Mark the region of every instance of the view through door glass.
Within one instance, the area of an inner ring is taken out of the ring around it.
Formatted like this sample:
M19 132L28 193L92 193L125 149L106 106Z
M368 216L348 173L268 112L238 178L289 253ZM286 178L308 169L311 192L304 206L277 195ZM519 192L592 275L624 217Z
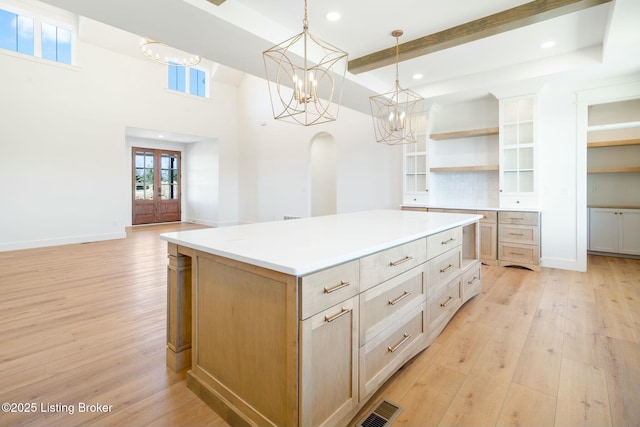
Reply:
M133 158L133 203L132 224L142 224L181 221L180 152L163 150L132 148Z

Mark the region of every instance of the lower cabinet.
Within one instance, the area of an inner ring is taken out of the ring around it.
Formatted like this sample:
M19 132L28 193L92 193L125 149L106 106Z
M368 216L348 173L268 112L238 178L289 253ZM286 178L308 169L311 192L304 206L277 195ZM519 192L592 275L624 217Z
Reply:
M589 251L635 255L640 255L640 209L589 208Z
M359 298L356 296L300 322L300 425L305 426L313 426L334 425L344 417L349 415L357 405L359 400L358 394L359 306Z
M498 266L497 259L497 212L493 211L478 211L478 214L482 214L483 216L479 223L479 236L480 244L479 257L482 263L489 265Z
M540 214L536 212L510 211L500 211L498 214L498 260L500 266L521 266L536 271L540 271L540 230L539 226L540 222Z

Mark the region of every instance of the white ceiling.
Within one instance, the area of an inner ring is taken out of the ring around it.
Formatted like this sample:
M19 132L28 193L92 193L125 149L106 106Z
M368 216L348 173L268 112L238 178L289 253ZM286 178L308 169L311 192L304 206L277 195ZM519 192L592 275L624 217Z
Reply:
M606 76L640 71L640 0L615 0L610 2L409 60L400 63L401 85L414 90L426 98L443 103L485 95L498 87L511 84L537 83L556 76ZM237 70L264 77L262 51L302 31L303 0L228 0L219 7L204 0L121 0L99 1L73 0L43 0L50 4L136 34L155 39ZM527 0L459 0L446 2L439 0L396 0L392 2L379 0L308 0L309 28L314 35L348 52L351 59L395 46L395 39L389 34L396 29L403 29L402 43L527 3ZM369 110L368 96L391 89L395 78L395 65L391 65L356 75L348 73L343 98L343 105L365 112ZM328 22L324 16L329 11L338 11L343 17L337 22ZM542 49L538 46L549 39L557 43L552 49ZM416 81L410 77L415 73L422 73L424 78Z

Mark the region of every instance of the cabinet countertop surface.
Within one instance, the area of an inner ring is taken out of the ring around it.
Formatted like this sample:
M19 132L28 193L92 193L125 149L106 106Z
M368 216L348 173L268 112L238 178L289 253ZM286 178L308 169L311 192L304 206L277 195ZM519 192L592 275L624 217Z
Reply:
M374 210L342 214L205 229L182 231L162 234L160 239L179 245L292 275L299 276L346 262L455 227L467 225L479 220L481 215L416 212L396 210Z
M415 203L417 204L407 203L403 204L402 207L413 208L421 208L444 209L475 210L482 211L506 211L529 212L542 212L542 210L537 208L500 207L477 204L469 204L461 202L454 202L450 203L431 203L425 204Z

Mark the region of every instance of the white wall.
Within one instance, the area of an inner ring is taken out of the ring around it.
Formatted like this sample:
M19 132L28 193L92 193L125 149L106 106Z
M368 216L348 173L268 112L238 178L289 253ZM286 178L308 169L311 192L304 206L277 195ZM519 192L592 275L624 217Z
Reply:
M320 133L314 137L311 143L310 190L310 215L315 216L335 214L337 211L337 149L336 142L330 134L324 133Z
M2 98L0 105L0 142L3 154L2 206L0 210L0 250L5 250L124 237L125 226L131 224L130 153L125 138L126 126L217 138L220 157L224 158L219 171L220 194L217 217L205 219L216 222L234 221L237 217L237 124L236 88L213 81L211 91L212 100L197 99L166 90L166 68L158 64L113 52L78 40L77 47L77 66L71 67L7 52L0 52L0 91Z
M342 107L337 121L321 125L305 127L273 120L266 80L251 76L245 76L239 88L239 106L244 124L240 127L238 148L241 161L239 168L240 196L239 209L241 222L251 222L280 220L287 216L310 217L310 196L309 192L311 159L310 143L318 133L325 132L331 135L337 143L337 213L378 208L399 208L401 201L401 156L401 147L389 147L375 142L371 116Z
M211 226L217 226L222 225L217 222L219 205L219 160L218 145L215 140L186 144L186 161L183 167L183 175L185 191L183 201L185 208L184 221L194 222Z

